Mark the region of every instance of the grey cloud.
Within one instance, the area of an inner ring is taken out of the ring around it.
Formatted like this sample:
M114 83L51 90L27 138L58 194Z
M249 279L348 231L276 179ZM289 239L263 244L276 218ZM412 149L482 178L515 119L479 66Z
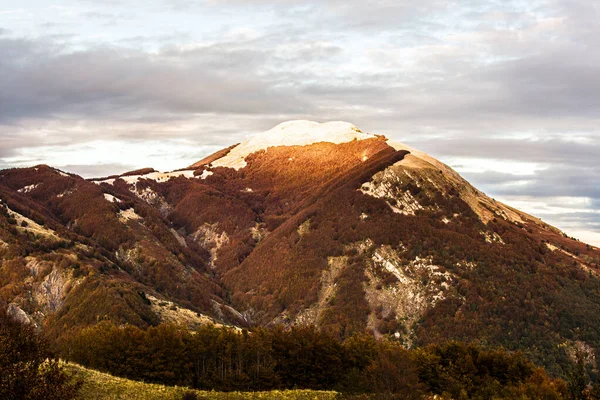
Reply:
M121 174L128 171L132 171L139 168L135 166L127 164L98 164L96 165L71 165L55 166L59 169L67 172L74 173L82 177L87 178L102 177Z
M139 118L139 114L200 113L206 112L260 114L280 114L285 118L301 113L318 115L323 109L344 119L353 119L355 114L347 115L345 105L371 108L376 112L363 117L376 128L387 124L417 130L422 126L473 132L491 127L497 132L535 127L552 127L557 118L567 116L591 124L599 119L596 80L600 63L581 54L586 51L573 46L565 50L550 43L540 47L540 38L523 39L519 46L511 46L516 39L504 31L474 39L493 56L495 49L517 47L518 51L506 55L510 61L483 63L477 59L480 49L463 48L456 52L426 54L413 69L407 71L401 59L377 73L357 72L348 76L336 76L336 66L348 63L353 55L344 42L318 43L324 32L303 32L283 23L265 36L241 42L222 42L194 48L167 46L156 54L112 48L98 49L68 55L38 54L47 66L43 72L25 69L12 79L15 94L14 105L4 112L13 117L45 114L70 113L107 116L127 114L128 118ZM350 12L367 15L409 13L408 4L384 1L367 8L361 2L333 2L324 7L326 18L343 19L340 15ZM485 2L466 2L454 11L447 9L444 2L423 2L417 10L437 11L445 15L461 14L472 8L486 10ZM419 29L410 34L445 42L443 35L427 35L427 29ZM298 37L316 39L311 46L299 46ZM389 56L402 49L405 42L388 47ZM62 85L57 83L60 72L70 77L71 81ZM297 2L259 2L271 6L293 5ZM276 51L277 45L290 44L288 52ZM343 38L350 33L328 26ZM523 55L524 49L533 49L537 55ZM39 88L32 93L31 81Z
M441 154L445 156L486 158L540 163L559 164L570 166L583 166L600 167L599 156L600 152L600 132L596 133L589 133L586 142L577 142L569 141L569 134L563 134L562 138L542 139L523 139L472 137L464 136L418 141L418 146L425 151L434 154Z
M531 114L544 116L551 115L555 117L575 115L596 118L600 117L600 98L596 95L600 89L600 82L597 78L600 73L600 59L595 52L589 53L587 49L576 50L566 49L526 59L510 62L491 69L482 74L483 80L492 83L498 82L504 95L510 101L505 103L490 101L483 106L489 110L499 109L498 103L506 110L499 110L516 114Z
M465 177L476 186L493 195L506 196L524 195L542 197L560 196L569 197L588 197L594 199L600 199L600 172L593 169L572 168L564 167L554 167L543 171L539 171L533 176L527 175L523 176L485 172L479 173L463 173ZM525 183L520 185L514 185L519 182Z
M261 56L261 50L244 49L240 44L235 48L209 46L194 50L191 54L174 55L172 51L158 56L135 51L126 51L114 48L97 48L86 51L71 53L54 53L43 51L43 45L22 40L3 39L0 44L0 62L3 72L0 82L0 122L9 122L20 118L78 114L88 118L99 117L125 118L158 112L203 113L209 112L253 114L257 113L290 112L303 102L291 95L280 90L259 74L257 61Z
M483 171L485 172L473 173L462 173L474 186L479 187L485 186L489 188L492 187L496 187L504 185L509 185L521 181L529 181L531 177L525 176L521 176L494 171ZM461 165L453 165L453 168L460 169Z
M538 172L532 183L523 188L516 188L516 187L500 189L500 193L513 194L528 194L534 196L566 196L600 198L600 171L594 169L566 168L553 167L543 171Z
M0 129L0 165L2 162L2 160L11 157L18 156L17 149L31 147L35 146L38 143L32 142L31 138L26 135L20 134L17 132L4 131Z

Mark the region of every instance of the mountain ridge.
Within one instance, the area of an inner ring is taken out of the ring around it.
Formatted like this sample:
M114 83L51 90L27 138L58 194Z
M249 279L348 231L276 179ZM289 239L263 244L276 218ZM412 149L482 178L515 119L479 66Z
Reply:
M536 218L489 198L444 164L422 152L380 136L365 134L349 123L293 122L282 124L253 139L222 150L186 168L169 172L144 169L105 178L86 179L45 166L0 171L0 258L0 307L48 332L57 343L67 344L74 331L103 320L143 327L175 321L193 327L208 323L234 326L314 324L341 337L364 331L399 341L408 347L454 339L483 342L528 351L530 357L543 365L549 358L565 364L569 354L560 345L600 349L597 319L600 314L600 253L597 248L575 241ZM290 141L291 146L279 146L280 139L266 140L283 129L297 136L305 129L317 131ZM333 141L321 140L336 130Z

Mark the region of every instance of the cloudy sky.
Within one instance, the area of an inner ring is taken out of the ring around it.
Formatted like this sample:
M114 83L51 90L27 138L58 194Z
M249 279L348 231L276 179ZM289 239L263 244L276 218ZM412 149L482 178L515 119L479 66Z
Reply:
M327 1L263 0L19 0L0 0L0 168L46 163L90 178L148 166L166 170L183 167L207 154L289 119L346 120L366 131L380 133L415 146L454 167L479 188L495 198L532 213L584 241L600 245L600 4L589 0L454 1L430 0Z

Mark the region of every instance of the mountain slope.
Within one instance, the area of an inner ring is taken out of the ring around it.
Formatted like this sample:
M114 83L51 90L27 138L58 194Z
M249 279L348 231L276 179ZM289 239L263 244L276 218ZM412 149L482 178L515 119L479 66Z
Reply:
M316 324L343 337L365 330L413 345L461 338L526 350L538 362L560 365L579 347L592 355L600 346L600 308L599 249L565 237L560 231L535 218L487 197L442 163L421 152L381 136L366 134L349 123L286 122L248 141L220 151L183 170L163 174L150 169L90 181L43 166L0 172L0 196L6 205L0 221L0 253L3 257L0 298L13 312L59 334L104 318L143 326L164 321L178 321L192 325L214 321L235 324Z
M30 169L3 171L0 192L3 204L0 219L0 236L3 244L0 299L9 304L9 309L25 320L30 320L41 326L46 323L59 336L64 327L74 327L93 323L106 318L141 326L157 324L171 313L166 306L169 299L191 310L212 315L216 305L222 305L222 290L212 278L200 254L189 249L176 232L170 229L168 221L156 210L130 193L101 187L78 177L71 176L45 166ZM196 319L200 322L205 317L198 315Z

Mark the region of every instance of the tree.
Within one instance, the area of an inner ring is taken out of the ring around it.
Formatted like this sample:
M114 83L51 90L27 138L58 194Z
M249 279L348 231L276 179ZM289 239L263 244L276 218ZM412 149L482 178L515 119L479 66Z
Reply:
M19 399L38 400L67 400L75 397L81 384L63 370L56 359L49 353L47 343L36 334L31 326L22 324L7 315L4 311L0 311L0 398L7 400Z
M583 400L587 398L586 392L587 384L587 376L585 370L584 359L582 354L578 351L576 355L577 361L572 367L568 375L567 380L568 398L574 400Z
M363 385L365 391L379 394L385 394L387 398L419 399L423 397L425 385L419 381L418 371L413 361L409 351L402 348L398 343L390 342L381 342L378 346L378 354L365 369L362 375Z

